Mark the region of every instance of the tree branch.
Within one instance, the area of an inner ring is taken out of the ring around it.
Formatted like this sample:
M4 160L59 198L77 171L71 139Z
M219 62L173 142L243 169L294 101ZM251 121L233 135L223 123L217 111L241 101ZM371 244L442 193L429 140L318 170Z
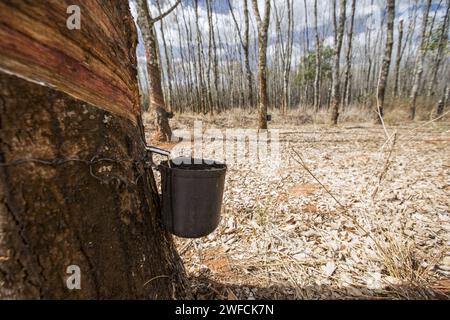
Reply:
M238 23L233 10L230 0L227 0L231 15L235 25L238 32L238 36L241 43L242 47L244 47L244 44L241 33L241 30Z
M177 6L181 3L181 0L177 0L171 8L170 8L164 13L156 17L151 19L152 23L155 23L160 20L164 18L169 15L172 11L174 11ZM158 2L158 6L159 4L159 0L157 0Z

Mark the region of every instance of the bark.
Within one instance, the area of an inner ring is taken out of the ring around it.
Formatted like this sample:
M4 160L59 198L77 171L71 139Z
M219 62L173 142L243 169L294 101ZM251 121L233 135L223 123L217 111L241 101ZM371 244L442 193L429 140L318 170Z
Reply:
M423 72L423 66L426 48L425 47L426 39L426 35L428 16L431 4L431 0L427 0L425 7L423 10L423 16L422 25L421 38L419 46L416 57L414 77L413 84L411 91L410 100L411 98L410 105L410 119L414 121L416 114L416 105L419 88Z
M41 2L2 1L0 13L0 131L0 284L0 299L100 299L149 298L166 299L185 297L185 275L171 238L162 227L159 216L159 199L153 174L144 161L143 127L140 120L138 88L136 78L136 34L127 1L103 2L82 2L82 31L65 30L66 10L72 1L57 0ZM67 269L71 265L79 265L81 273L81 290L69 290L66 285ZM48 24L44 16L53 16L53 24ZM114 89L120 93L119 101L115 100ZM9 44L14 39L15 47Z
M348 45L346 53L346 64L344 76L343 94L342 101L343 107L347 107L350 101L351 79L352 81L351 69L352 47L354 20L356 5L356 0L352 0L350 25L348 33Z
M404 28L403 24L403 20L399 20L398 33L398 41L396 55L395 70L394 75L395 73L394 86L394 96L397 97L399 92L398 93L399 87L399 83L400 77L399 79L401 61L402 57L402 44Z
M167 82L168 94L166 103L168 111L171 112L173 111L173 89L172 85L174 76L174 73L172 68L171 59L172 55L169 52L164 27L164 19L160 19L160 28L161 38L163 45L165 61L167 71L166 74L167 78ZM159 1L157 1L158 11L159 15L163 14ZM173 45L169 46L172 50Z
M331 122L334 126L337 124L339 115L340 93L340 81L339 77L340 73L340 57L342 45L345 24L346 16L346 0L340 0L339 16L339 20L337 28L335 31L335 40L334 56L332 76L332 81L331 104Z
M376 119L377 123L381 124L383 120L385 95L387 83L388 76L391 62L392 51L393 47L394 28L395 10L395 0L387 0L386 4L387 16L386 37L386 41L384 55L380 72L379 77L377 89L377 115Z
M283 112L286 112L290 105L290 78L292 57L293 41L293 30L294 26L293 7L293 0L286 0L287 14L287 38L284 44L283 53L283 99L282 108Z
M192 86L190 80L190 70L188 73L187 69L190 69L190 64L186 69L186 60L184 50L180 50L180 54L181 64L180 62L182 73L181 71L180 82L181 82L179 90L177 94L179 110L181 113L185 111L185 107L189 107L192 105L193 97L193 93ZM175 19L177 27L178 42L178 46L181 48L183 45L181 29L179 19L177 14L174 14ZM180 96L184 96L185 101L181 101Z
M213 5L211 11L211 4L208 2L210 9L209 8L210 14L209 18L210 34L212 45L212 53L211 57L213 66L212 65L213 74L214 96L214 100L211 108L216 108L219 112L221 108L221 102L219 98L219 76L218 63L217 48L216 37L212 12L215 10ZM212 109L211 112L212 114Z
M202 62L204 53L203 50L203 46L201 32L199 22L198 4L198 0L193 0L194 6L195 16L196 34L197 56L197 75L200 97L200 108L203 113L206 114L206 103L205 99L206 95L206 90L203 77L203 64Z
M314 92L314 108L317 113L321 104L320 86L321 80L321 45L318 27L318 19L317 0L314 0L314 22L315 34L316 46L315 44L316 50L315 69Z
M270 21L270 0L265 0L265 7L264 18L261 17L259 9L257 0L252 0L253 9L255 17L257 22L258 36L258 76L259 88L258 92L259 98L259 118L258 125L259 129L267 129L267 111L268 105L267 80L267 69L266 71L267 60L268 29Z
M305 28L306 46L306 52L308 52L308 54L310 49L309 38L309 29L308 18L307 1L305 0L303 2L304 7L305 23L306 28Z
M214 115L214 111L213 98L211 87L211 72L213 71L214 55L213 47L214 47L213 40L214 42L214 32L212 18L211 0L207 1L206 2L207 15L208 23L208 60L207 75L208 97L209 111L212 116Z
M247 103L251 110L254 106L253 87L253 77L250 65L249 48L249 19L248 0L243 0L244 29L242 33L238 22L235 15L233 8L231 4L231 0L228 0L228 4L233 21L237 30L239 39L243 50L245 70L246 82L248 99Z
M142 34L146 51L147 61L147 66L150 85L150 90L149 95L151 108L155 115L155 125L156 131L153 136L156 141L170 141L172 134L169 122L168 115L161 82L161 69L158 54L158 46L154 20L151 16L146 0L137 0L138 21Z
M254 107L253 84L253 77L250 65L249 52L249 15L248 4L247 0L243 0L244 2L244 35L242 45L244 52L244 59L246 74L247 85L249 104L250 108Z
M437 81L437 77L440 66L444 57L444 53L447 46L448 40L449 22L450 18L449 13L450 15L450 0L447 0L447 8L441 28L439 36L439 41L433 65L431 71L431 78L429 82L427 95L430 96L434 95Z
M367 95L370 94L371 89L370 84L370 77L372 69L372 54L371 56L372 50L371 46L372 38L372 26L368 23L372 23L374 19L373 18L373 13L372 13L366 23L366 28L368 29L366 33L364 48L365 55L365 59L367 62L367 68L365 72L365 80L364 78L365 88L364 92L366 96ZM372 8L374 4L374 0L371 0L370 5Z
M283 81L276 81L276 79L282 79L282 74L281 70L284 63L283 48L282 50L284 39L281 29L281 22L280 15L277 4L274 1L273 5L273 9L275 21L274 20L275 28L275 43L273 57L272 70L272 74L271 81L269 85L269 102L274 106L279 107L282 114L284 111L284 107L282 99L280 99L283 95L280 88L280 85L283 85Z
M441 100L438 102L436 110L436 116L439 117L443 115L444 114L444 110L447 104L448 104L450 93L450 87L447 86L445 90L444 94Z
M188 79L190 92L192 93L191 108L193 112L200 112L200 87L198 84L198 79L196 69L197 71L197 61L195 57L194 58L194 53L192 49L193 38L191 30L188 26L188 22L185 15L184 10L181 10L183 21L184 29L187 37L186 42L188 57L188 61L193 63L187 63L187 67L189 75ZM195 93L195 99L194 96L194 91Z
M82 16L81 30L67 30L65 21L69 16L66 11L71 2L54 0L37 2L6 0L1 0L0 5L0 69L13 70L18 74L29 79L38 78L43 82L50 84L75 97L125 117L136 123L136 116L140 111L139 105L135 100L134 95L137 89L137 83L134 72L130 72L134 65L123 65L131 59L135 65L136 56L130 57L130 52L137 37L135 33L130 33L127 29L117 27L117 20L134 31L134 23L126 20L122 23L122 18L108 19L108 14L119 16L125 1L107 5L105 9L99 9L100 4L94 1L86 1L79 4L81 12L87 13ZM100 53L87 55L88 49L79 50L80 44L94 46Z

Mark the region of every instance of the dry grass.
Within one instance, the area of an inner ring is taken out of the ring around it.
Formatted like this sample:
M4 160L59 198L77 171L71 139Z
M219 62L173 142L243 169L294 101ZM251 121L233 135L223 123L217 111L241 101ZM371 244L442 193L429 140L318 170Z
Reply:
M172 122L175 129L178 128L185 128L195 120L201 120L206 123L222 128L244 128L255 127L257 124L255 112L250 110L237 108L216 114L212 117L208 114L207 115L187 113L180 114L176 114ZM284 114L280 113L279 109L268 110L272 117L275 127L281 124L295 126L316 124L321 125L329 124L329 111L325 108L315 112L313 107L304 105L294 109L289 110ZM393 125L407 125L415 122L409 121L409 99L401 98L388 98L386 102L384 120L386 124ZM372 123L377 116L374 110L374 105L352 105L340 111L339 122L345 124L349 124L362 125ZM435 103L434 98L419 97L417 102L416 121L428 121L435 118ZM152 115L147 113L144 117L149 129L153 126ZM445 123L450 122L450 113L447 113L439 122Z
M391 138L387 140L385 130L368 122L363 113L350 109L341 116L351 122L334 127L317 124L318 120L312 116L291 113L286 117L273 112L271 127L281 129L281 148L283 165L274 171L262 163L249 163L230 168L227 174L222 220L218 229L208 237L194 240L176 238L177 245L191 279L196 298L249 299L271 298L276 299L341 299L358 298L377 299L384 298L395 299L448 298L450 278L450 124L446 119L432 123L406 122L395 126L388 120L387 130ZM204 126L225 127L250 127L254 125L254 114L231 112L212 118L205 116L177 116L174 120L174 128L190 128L194 119L204 119ZM302 155L303 165L293 159L293 149Z

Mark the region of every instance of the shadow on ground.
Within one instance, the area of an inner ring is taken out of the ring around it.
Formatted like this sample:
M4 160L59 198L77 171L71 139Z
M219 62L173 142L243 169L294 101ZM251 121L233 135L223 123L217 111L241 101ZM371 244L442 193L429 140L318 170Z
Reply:
M192 294L194 299L203 300L223 299L228 300L242 299L243 300L251 299L260 300L284 300L307 299L414 299L429 299L446 300L450 299L450 290L449 281L445 280L431 288L407 286L394 286L380 290L369 289L368 287L354 287L340 288L322 285L323 286L317 286L299 287L275 285L267 287L244 284L233 284L221 283L204 276L190 278L191 286L193 290Z

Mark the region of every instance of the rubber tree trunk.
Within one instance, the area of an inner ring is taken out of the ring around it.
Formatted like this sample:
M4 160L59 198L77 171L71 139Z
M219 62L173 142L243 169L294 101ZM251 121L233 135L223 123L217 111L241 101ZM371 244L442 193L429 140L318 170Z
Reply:
M147 2L146 0L137 0L138 21L143 37L146 54L150 89L149 93L150 101L150 109L155 113L155 125L156 131L154 134L153 138L158 141L170 141L171 139L172 133L169 122L167 110L162 87L161 73L161 69L158 54L158 45L155 27L151 17Z
M193 1L195 15L196 37L197 58L197 62L198 70L196 67L197 72L198 88L200 95L199 94L200 100L200 109L203 114L207 114L207 92L204 79L204 70L203 68L204 54L202 36L202 34L199 21L200 17L198 7L198 0Z
M351 88L352 74L351 75L352 63L352 47L353 37L354 23L354 19L356 8L356 0L352 0L351 6L350 23L348 34L348 46L346 52L345 59L346 61L344 74L343 95L341 101L343 108L348 107L350 102L349 100Z
M450 93L450 87L446 87L444 94L441 100L439 100L436 109L436 115L437 117L441 117L444 113L444 110L447 104L448 104Z
M425 8L423 10L422 28L421 33L421 38L417 52L415 64L414 76L413 83L410 96L410 119L414 120L416 116L416 107L417 99L419 92L419 87L421 82L423 71L423 67L425 55L426 47L425 49L426 39L426 35L428 19L429 12L431 4L431 0L426 0Z
M404 28L403 24L403 20L399 20L398 31L398 40L396 54L395 67L394 78L395 76L394 83L394 88L393 93L394 97L398 97L399 93L400 70L402 55L402 44Z
M331 102L331 124L336 125L338 121L339 114L340 94L340 59L343 39L344 31L346 16L346 0L340 0L340 7L339 20L337 28L335 31L334 57L333 62L332 79Z
M267 111L269 102L267 88L267 56L268 34L268 29L270 21L270 0L265 0L264 4L264 16L262 19L257 0L252 0L253 11L257 22L258 36L258 81L259 85L258 92L259 103L258 114L258 129L267 129Z
M315 68L314 91L314 109L317 113L321 104L320 94L321 76L320 77L321 71L321 45L319 32L318 25L318 15L317 0L314 0L314 19L315 41L315 48L316 52L315 57Z
M395 8L395 0L387 0L386 6L387 14L386 39L385 49L380 72L379 77L377 88L377 109L375 121L379 124L383 123L384 107L384 103L387 83L391 61L392 52L394 39L394 30Z
M67 8L73 1L55 1L41 2L1 1L0 6L0 69L0 88L0 299L66 299L111 298L168 299L185 297L185 273L170 236L162 227L159 216L159 199L153 175L144 158L143 128L140 119L136 75L136 34L127 1L101 2L84 2L80 5L82 16L82 29L73 31L65 29ZM68 286L74 265L80 272L80 289ZM42 16L54 15L54 24L47 24Z
M244 18L244 35L243 40L244 60L246 76L248 96L248 105L251 110L254 106L253 83L253 78L251 69L250 65L249 50L249 15L248 4L247 0L243 1L244 10L243 8Z
M436 50L431 69L431 78L429 79L428 90L427 96L431 96L435 95L438 74L442 62L445 56L445 52L448 45L448 35L450 23L450 0L447 0L447 6L446 13L442 22L441 28L439 34L439 38L437 46L437 50Z

